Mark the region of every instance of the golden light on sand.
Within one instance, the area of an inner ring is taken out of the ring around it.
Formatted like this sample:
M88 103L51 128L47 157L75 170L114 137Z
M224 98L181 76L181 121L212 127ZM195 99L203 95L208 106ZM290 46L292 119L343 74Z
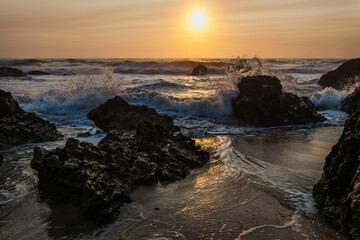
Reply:
M192 28L196 29L200 29L204 27L206 23L206 16L204 12L205 11L199 10L195 10L190 13L189 22Z

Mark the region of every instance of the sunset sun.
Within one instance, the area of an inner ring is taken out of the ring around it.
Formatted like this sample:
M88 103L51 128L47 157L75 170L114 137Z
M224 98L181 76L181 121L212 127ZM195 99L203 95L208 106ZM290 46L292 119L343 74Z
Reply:
M206 22L206 16L204 12L200 10L195 10L190 13L189 22L192 28L196 29L200 29L203 28Z

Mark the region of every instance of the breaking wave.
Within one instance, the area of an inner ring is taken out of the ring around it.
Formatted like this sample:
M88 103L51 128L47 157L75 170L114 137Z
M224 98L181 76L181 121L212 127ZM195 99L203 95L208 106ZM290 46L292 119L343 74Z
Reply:
M340 110L342 101L353 91L349 90L351 91L342 90L344 91L339 91L332 88L326 88L324 89L314 93L310 97L310 99L315 105L318 110L325 110L329 109L334 110Z
M284 90L302 96L308 96L318 110L339 110L342 101L351 91L339 91L332 89L323 89L317 85L317 79L301 82L296 78L280 71L272 70L258 58L244 59L238 58L230 61L211 61L206 63L214 67L227 66L221 70L226 71L226 75L215 75L197 77L185 76L151 76L145 77L114 74L112 70L105 67L93 67L85 65L80 67L62 68L56 68L57 73L71 72L77 74L68 77L44 78L45 81L38 82L38 87L24 92L21 88L13 94L25 111L34 112L52 121L62 124L72 123L79 124L86 119L86 114L92 109L109 99L117 95L124 97L130 104L145 105L156 109L161 113L167 114L178 119L182 119L191 117L200 118L214 122L233 122L231 101L238 93L237 85L243 77L257 75L267 75L279 77ZM117 66L134 66L141 63L149 67L157 66L161 63L165 66L189 66L200 63L193 61L175 61L171 62L151 61L144 62L134 61L118 61ZM78 60L67 59L61 60L69 63L90 62L94 63L99 62L110 64L114 64L114 60ZM145 68L141 71L151 71Z

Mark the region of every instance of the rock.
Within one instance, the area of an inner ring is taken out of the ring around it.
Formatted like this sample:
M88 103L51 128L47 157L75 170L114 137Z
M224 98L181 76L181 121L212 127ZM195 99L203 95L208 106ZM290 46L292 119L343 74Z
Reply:
M352 113L346 121L344 131L337 144L333 147L331 152L326 158L321 178L313 188L313 196L319 210L330 223L351 239L360 239L360 152L360 108Z
M4 159L3 155L0 155L0 166L1 166Z
M343 101L341 105L341 110L346 112L350 114L354 112L359 108L360 104L360 87L359 87L352 93L346 97Z
M347 61L341 65L335 70L329 72L322 76L319 81L318 84L323 87L331 87L335 89L341 90L360 81L360 58L356 58L358 59L352 59L348 61Z
M132 189L141 184L151 184L178 180L187 176L192 168L201 167L209 160L209 154L198 147L192 139L184 136L180 133L174 134L180 130L175 126L171 117L160 115L153 109L143 106L132 106L119 97L115 97L90 112L87 117L95 121L96 125L109 133L103 138L97 146L71 138L67 142L65 147L49 151L35 146L31 167L38 171L39 187L42 194L49 197L58 202L71 203L78 206L83 214L97 224L103 224L114 220L118 214L123 203L131 201L130 196ZM131 130L136 129L135 135L121 131L121 129Z
M28 113L22 110L18 104L13 98L10 92L6 92L0 89L0 149L16 146L22 145L27 143L31 143L57 140L58 138L62 136L56 129L55 125L36 116L32 113Z
M200 75L207 75L208 71L207 67L201 64L199 65L193 69L192 74L193 76Z
M82 132L84 133L80 133L76 136L78 137L82 137L82 138L86 137L90 137L91 135L91 133L89 132Z
M181 135L164 138L160 141L155 141L150 137L139 134L132 136L130 134L114 130L109 132L106 136L97 146L71 138L67 142L64 148L59 148L49 151L39 147L35 147L31 166L38 171L39 189L43 196L48 196L58 202L70 203L78 206L83 215L97 224L104 224L113 221L119 213L122 204L131 201L130 196L132 189L141 184L153 184L159 181L173 181L181 179L188 175L191 168L203 166L209 159L209 154L195 145L193 140Z
M0 77L22 77L27 75L25 74L20 70L15 68L7 67L0 67Z
M314 104L306 97L299 97L293 94L282 91L282 86L280 82L276 77L266 76L250 76L242 79L238 86L240 92L238 96L232 101L233 115L244 123L257 126L271 126L292 125L309 123L313 123L326 120L325 118L316 112Z
M41 71L31 71L27 73L30 75L49 75L49 73Z
M151 122L155 128L160 128L165 131L169 134L179 131L178 127L174 125L172 117L167 116L158 114L154 109L144 106L129 105L126 101L121 98L122 97L117 96L109 100L95 109L94 109L87 114L87 117L91 120L95 122L96 126L103 130L107 132L114 129L121 130L135 130L147 123Z

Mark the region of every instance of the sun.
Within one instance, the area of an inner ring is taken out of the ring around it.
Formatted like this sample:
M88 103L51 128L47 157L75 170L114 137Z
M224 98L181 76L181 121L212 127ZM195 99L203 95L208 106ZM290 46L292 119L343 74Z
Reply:
M204 27L206 22L206 17L205 13L201 10L195 10L190 13L189 22L192 28L196 29L200 29Z

